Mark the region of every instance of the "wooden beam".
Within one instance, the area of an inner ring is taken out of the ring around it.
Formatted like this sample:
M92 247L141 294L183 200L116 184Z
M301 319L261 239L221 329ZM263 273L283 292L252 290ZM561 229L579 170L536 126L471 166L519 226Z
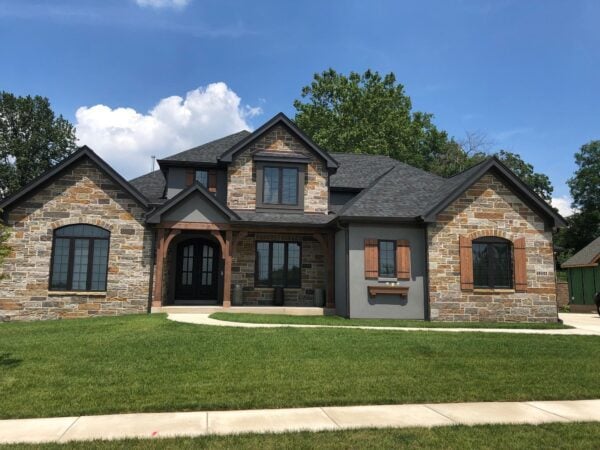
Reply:
M164 238L165 230L159 228L157 235L156 261L155 266L155 274L154 279L155 283L154 288L152 306L154 307L158 307L162 306L162 296L163 274L163 260Z
M369 297L374 297L379 294L386 295L396 295L407 296L409 289L409 287L401 286L394 286L383 285L379 286L367 286Z
M224 272L223 299L223 307L227 308L231 306L231 290L232 268L232 231L228 230L226 233L225 245L226 245Z

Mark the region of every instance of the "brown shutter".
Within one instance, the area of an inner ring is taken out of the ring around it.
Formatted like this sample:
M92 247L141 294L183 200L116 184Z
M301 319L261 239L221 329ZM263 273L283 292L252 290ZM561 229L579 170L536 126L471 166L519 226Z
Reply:
M186 186L190 186L194 183L195 175L195 170L192 168L187 168L185 174L185 184Z
M472 240L465 236L459 236L460 252L460 274L461 290L473 290L473 272L472 249Z
M215 193L217 190L217 175L216 170L209 170L208 173L208 190L211 192Z
M525 238L521 237L516 239L513 241L514 255L514 268L515 288L516 292L527 292L527 276Z
M378 241L375 239L365 239L364 246L364 254L365 276L366 279L378 279Z
M397 240L396 255L397 278L404 280L410 280L411 272L410 263L411 265L411 260L410 245L408 240Z

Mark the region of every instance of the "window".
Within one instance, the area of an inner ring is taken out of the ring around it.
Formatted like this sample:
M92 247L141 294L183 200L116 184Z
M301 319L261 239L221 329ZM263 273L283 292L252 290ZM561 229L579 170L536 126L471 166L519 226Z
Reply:
M387 240L381 240L378 242L379 252L379 276L387 278L396 278L396 242Z
M278 286L287 287L301 287L301 248L299 243L295 242L256 242L255 283L257 286L270 287Z
M110 232L99 227L83 224L65 226L54 231L50 281L50 290L87 291L106 291L106 282Z
M208 188L208 171L203 169L201 169L195 171L195 180L203 186Z
M474 288L490 288L511 289L513 286L513 254L511 242L502 238L492 237L486 237L473 240L472 245L473 275Z
M262 203L266 205L277 205L298 206L299 202L299 191L298 187L299 171L298 167L275 167L265 166L262 170L263 177L262 180Z

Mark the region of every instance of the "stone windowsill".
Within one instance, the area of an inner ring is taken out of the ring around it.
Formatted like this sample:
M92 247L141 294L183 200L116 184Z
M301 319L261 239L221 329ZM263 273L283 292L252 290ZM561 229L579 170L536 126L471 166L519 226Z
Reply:
M48 296L87 296L106 297L107 294L106 291L60 291L48 290Z
M517 292L513 289L473 289L473 293L476 294L511 294Z

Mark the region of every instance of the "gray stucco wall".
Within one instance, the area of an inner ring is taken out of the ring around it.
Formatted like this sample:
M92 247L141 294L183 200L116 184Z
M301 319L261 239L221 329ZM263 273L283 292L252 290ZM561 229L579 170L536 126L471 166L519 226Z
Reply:
M162 216L162 220L167 221L201 222L216 223L224 223L228 221L227 217L213 205L206 200L200 192L191 193L185 200L183 200L168 211Z
M350 309L349 314L351 318L380 318L425 319L425 292L424 292L426 256L425 240L423 228L412 226L391 225L349 224L349 303ZM398 281L398 285L410 287L407 297L388 295L378 295L374 298L368 298L367 286L385 284L387 280L366 280L364 272L364 239L385 239L396 240L405 239L410 242L411 252L411 279L407 281Z
M347 229L343 229L336 232L335 237L335 297L336 313L341 316L348 317L347 276L348 261L347 244L347 238L348 234Z
M167 199L170 199L186 188L186 167L170 167L168 173ZM217 170L217 190L216 197L224 203L226 202L227 192L227 172L224 170Z

